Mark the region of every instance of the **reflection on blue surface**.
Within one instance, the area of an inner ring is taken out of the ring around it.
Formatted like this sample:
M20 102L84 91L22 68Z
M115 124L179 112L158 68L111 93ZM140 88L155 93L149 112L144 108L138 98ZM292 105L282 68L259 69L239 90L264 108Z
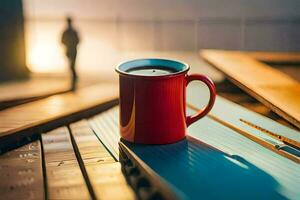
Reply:
M275 179L267 173L239 156L227 154L206 144L189 137L188 139L174 144L164 145L140 145L124 143L137 155L159 175L167 181L178 196L183 199L287 199L279 193L280 187Z

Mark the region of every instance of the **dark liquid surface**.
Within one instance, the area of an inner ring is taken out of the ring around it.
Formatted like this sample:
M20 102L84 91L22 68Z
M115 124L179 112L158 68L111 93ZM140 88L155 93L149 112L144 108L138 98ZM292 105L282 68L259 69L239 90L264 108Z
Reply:
M172 74L177 72L179 72L175 70L170 68L162 67L148 66L150 67L144 66L146 67L139 67L128 70L127 73L135 75L150 76L159 76Z

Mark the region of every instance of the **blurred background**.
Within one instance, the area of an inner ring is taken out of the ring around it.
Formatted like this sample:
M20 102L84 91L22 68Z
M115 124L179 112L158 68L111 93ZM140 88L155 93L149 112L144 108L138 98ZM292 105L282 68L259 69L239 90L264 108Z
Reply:
M78 0L67 0L63 1L57 0L24 0L25 31L27 56L26 63L29 69L34 72L66 72L66 62L63 49L60 40L62 32L65 26L65 15L71 15L74 20L74 25L80 34L81 42L79 48L78 60L77 64L80 71L99 71L105 73L113 73L114 66L123 52L134 51L189 51L196 52L202 48L267 51L300 51L300 2L296 0L230 0L226 1L212 0L89 0L82 1Z
M95 80L109 81L116 80L114 68L119 62L132 58L145 57L168 57L180 59L190 64L193 68L201 66L198 70L212 76L216 80L220 79L221 75L213 69L204 67L206 64L201 61L197 53L199 49L218 49L268 51L300 51L300 1L296 0L229 0L225 1L215 0L89 0L82 1L78 0L67 0L63 1L57 0L1 0L1 6L2 12L0 20L2 27L10 26L24 16L23 21L18 22L20 27L24 26L24 51L22 51L22 29L7 30L8 36L2 36L1 41L8 41L5 37L12 37L12 32L21 30L21 43L11 48L18 48L18 55L24 55L18 63L35 74L65 76L68 72L68 66L64 48L61 43L61 36L66 26L66 16L72 16L74 23L74 27L78 31L81 41L79 45L76 65L82 79L87 76L91 81L95 76ZM3 71L2 79L10 79L10 75L5 76ZM13 22L8 20L8 16L17 19ZM7 64L1 64L2 69Z

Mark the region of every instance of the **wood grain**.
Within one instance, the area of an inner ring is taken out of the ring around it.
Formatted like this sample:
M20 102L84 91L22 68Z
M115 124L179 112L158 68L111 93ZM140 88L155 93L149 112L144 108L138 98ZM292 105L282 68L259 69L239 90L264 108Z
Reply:
M119 123L118 119L116 115L119 109L119 107L114 107L104 112L89 119L89 122L92 128L97 136L105 145L109 150L115 159L118 160L119 158L119 146L118 144L120 140L119 129Z
M300 83L291 78L287 75L264 64L240 52L235 52L216 50L204 50L199 54L207 61L218 69L223 72L238 86L260 101L276 113L284 118L299 128L300 128Z
M110 107L118 102L117 98L118 96L118 86L114 84L102 84L80 89L75 92L71 92L50 97L30 103L25 104L4 110L0 112L0 149L4 149L9 148L11 144L16 144L25 140L35 134L55 128L71 122L97 113Z
M82 173L75 154L73 148L68 130L66 127L62 127L42 135L42 143L44 151L44 157L46 170L47 188L47 197L50 199L90 199L90 195Z
M1 92L0 100L0 104L5 103L12 101L24 100L26 99L37 98L45 96L49 96L55 94L65 92L69 90L70 90L70 86L71 84L67 77L64 78L60 77L39 77L33 76L28 79L13 82L1 83L0 88L0 94Z
M42 163L41 146L39 141L35 141L22 147L6 153L0 156L0 199L12 200L17 199L26 199L35 200L44 199L44 185Z
M95 195L96 199L135 199L135 194L127 183L121 171L120 163L115 161L111 155L102 144L96 136L93 131L88 125L87 121L81 121L70 125L71 131L73 137L82 160Z

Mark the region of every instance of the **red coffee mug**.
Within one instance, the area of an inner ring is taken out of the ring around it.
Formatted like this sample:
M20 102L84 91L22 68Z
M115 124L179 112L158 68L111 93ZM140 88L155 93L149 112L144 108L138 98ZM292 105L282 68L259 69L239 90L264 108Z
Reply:
M198 74L186 75L189 69L188 65L178 61L162 59L138 59L121 64L115 69L119 74L120 100L120 133L122 138L127 141L135 143L152 144L165 144L177 142L185 138L187 127L199 119L205 116L212 108L215 101L216 93L215 86L211 79L206 76ZM186 88L189 83L195 80L203 82L208 86L210 93L210 98L207 106L192 116L186 116ZM153 69L154 74L150 74Z

